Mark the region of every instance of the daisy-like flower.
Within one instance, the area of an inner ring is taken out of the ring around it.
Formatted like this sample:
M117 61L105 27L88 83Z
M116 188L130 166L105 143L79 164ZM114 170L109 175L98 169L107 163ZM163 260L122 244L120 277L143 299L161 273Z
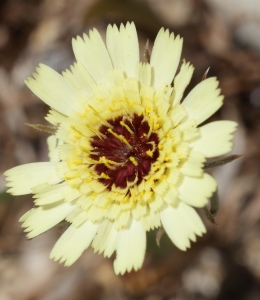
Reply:
M8 191L14 195L34 194L35 206L20 219L30 239L37 236L64 220L71 224L58 240L49 257L64 263L66 267L72 265L90 245L94 250L109 257L116 251L114 266L116 274L139 269L142 265L144 259L146 246L146 232L162 226L174 244L181 250L186 250L190 245L190 241L196 241L196 235L200 236L206 231L203 223L193 207L204 207L216 189L216 181L202 170L206 159L224 154L230 151L232 146L231 140L237 124L230 121L218 121L199 126L220 108L223 101L216 78L209 78L199 83L181 102L185 88L189 84L194 68L184 61L177 76L175 76L179 63L182 49L182 39L167 30L161 29L156 38L149 63L140 63L139 58L139 46L135 25L128 23L119 27L109 25L106 34L106 46L96 28L89 32L89 36L78 37L71 42L77 62L61 75L41 63L35 74L25 82L31 91L52 108L46 118L57 129L48 140L50 152L50 162L32 163L16 167L6 172Z

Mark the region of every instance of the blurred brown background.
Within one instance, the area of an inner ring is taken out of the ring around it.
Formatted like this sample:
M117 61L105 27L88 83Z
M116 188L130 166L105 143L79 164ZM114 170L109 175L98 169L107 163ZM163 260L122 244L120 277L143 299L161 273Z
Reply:
M0 199L0 300L77 300L86 299L123 300L134 299L157 300L193 300L197 299L214 300L260 300L260 106L260 0L124 0L0 0ZM19 164L47 160L46 134L27 127L24 123L47 124L43 117L49 109L25 87L24 81L41 61L60 72L74 62L71 44L71 38L96 27L104 37L108 23L124 23L129 20L135 22L138 31L141 53L148 37L151 46L159 29L164 26L184 37L183 57L195 66L195 72L189 89L200 81L206 69L210 67L209 76L218 76L225 99L224 107L211 119L228 119L238 121L239 127L234 140L235 144L233 153L246 154L244 158L212 172L219 183L220 209L217 219L218 227L212 225L202 216L209 232L185 253L176 249L165 235L159 248L155 245L155 232L149 233L146 259L140 271L116 277L113 272L112 259L106 259L89 249L70 269L47 259L52 247L63 229L58 227L28 242L18 223L20 216L34 205L31 196L18 197L14 198L6 194L2 172Z

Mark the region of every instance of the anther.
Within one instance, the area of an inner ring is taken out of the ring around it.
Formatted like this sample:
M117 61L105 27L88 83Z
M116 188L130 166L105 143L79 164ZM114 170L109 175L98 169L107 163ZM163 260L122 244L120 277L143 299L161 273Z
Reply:
M135 158L131 156L130 158L129 156L129 160L136 166L138 166L138 164Z
M132 146L131 146L123 135L119 135L112 131L113 130L109 128L108 131L109 132L117 138L124 143L131 149L132 149Z
M126 123L123 122L125 121L120 121L120 125L122 125L124 127L133 135L134 133Z
M100 113L93 108L89 103L88 106L93 112L95 116L99 118L102 122L102 123L111 128L112 128L112 125L105 120L105 119L101 117Z

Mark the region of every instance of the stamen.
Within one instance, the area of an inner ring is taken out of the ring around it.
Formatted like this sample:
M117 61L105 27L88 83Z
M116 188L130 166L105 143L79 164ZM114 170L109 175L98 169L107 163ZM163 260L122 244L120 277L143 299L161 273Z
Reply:
M155 142L153 141L146 143L152 145L152 150L148 150L146 153L150 156L152 157L154 152L155 152L156 148ZM148 153L148 152L152 154L151 155L149 154Z
M93 108L89 103L88 106L93 112L95 116L99 118L102 122L104 124L108 127L111 128L113 128L113 126L103 118L101 117L100 113Z
M124 126L133 136L134 133L126 123L123 122L125 121L120 121L120 125Z
M158 124L157 122L154 126L154 129L157 130L160 128L159 122Z
M101 176L102 178L106 179L110 179L110 177L104 173L102 171Z
M111 160L109 160L104 156L103 156L99 158L99 162L104 164L107 168L111 169L115 169L116 168L110 165L123 165L120 163L118 163Z
M152 157L153 156L153 152L151 150L147 150L146 153L148 156Z
M136 166L138 166L138 163L135 158L131 156L130 158L129 156L129 160Z
M149 115L151 111L151 108L148 106L146 106L145 109L147 115Z
M84 180L85 183L89 183L93 181L93 179L92 178Z
M78 161L72 161L68 162L68 166L81 165L82 163L82 161L80 160L76 160Z
M75 126L71 125L70 128L79 135L77 136L78 135L73 136L76 138L80 138L82 135L82 134Z
M123 135L119 135L115 133L109 128L108 131L109 132L117 138L124 143L131 149L132 149L132 146L131 146Z
M88 124L85 124L86 127L95 134L101 139L106 139L107 137L98 130L97 129L92 127Z

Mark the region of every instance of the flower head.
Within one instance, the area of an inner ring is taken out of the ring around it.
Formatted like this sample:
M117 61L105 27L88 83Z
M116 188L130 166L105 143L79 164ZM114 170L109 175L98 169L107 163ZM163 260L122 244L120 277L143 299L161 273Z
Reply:
M56 243L51 253L50 257L69 266L77 260L86 248L92 245L93 250L110 257L115 250L116 256L114 263L115 272L121 274L141 267L144 259L146 244L146 231L163 226L170 239L180 250L186 250L190 245L190 241L196 241L196 235L201 236L205 231L205 227L193 207L204 207L216 188L216 181L202 170L206 158L222 155L230 151L232 144L230 140L237 124L230 121L218 121L202 126L198 126L219 109L223 101L216 78L210 78L199 83L181 102L185 88L189 84L194 68L184 61L177 76L175 74L179 64L182 46L182 39L167 30L161 29L156 38L149 63L140 63L139 58L139 48L137 35L134 23L128 23L119 29L115 26L108 25L105 45L99 33L95 29L85 36L73 40L73 48L77 61L72 67L61 75L50 68L42 64L26 83L33 93L52 108L46 118L57 129L54 134L48 138L50 153L50 162L33 163L13 168L6 173L10 193L15 195L34 194L36 207L27 212L21 219L30 239L39 235L65 219L71 224Z

